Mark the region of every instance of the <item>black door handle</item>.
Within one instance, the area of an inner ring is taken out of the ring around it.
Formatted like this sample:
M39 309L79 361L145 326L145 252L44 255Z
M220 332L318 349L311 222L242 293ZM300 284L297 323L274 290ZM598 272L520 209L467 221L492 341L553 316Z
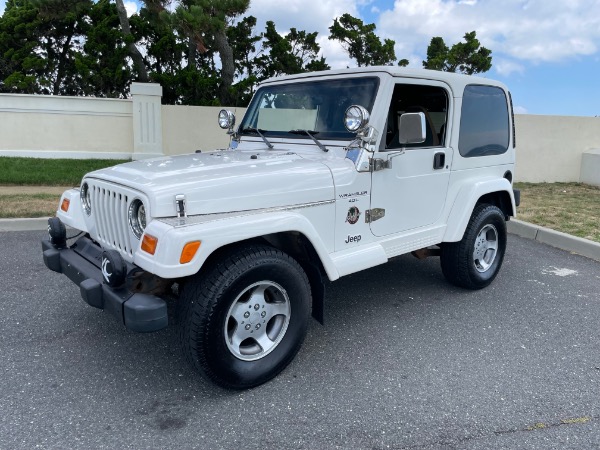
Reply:
M444 168L445 164L445 153L443 152L437 152L434 154L433 169L437 170Z

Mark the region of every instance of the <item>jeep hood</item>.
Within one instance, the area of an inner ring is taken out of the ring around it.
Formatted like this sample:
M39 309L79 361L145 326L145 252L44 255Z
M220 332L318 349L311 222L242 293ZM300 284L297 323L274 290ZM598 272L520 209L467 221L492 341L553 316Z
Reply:
M148 198L151 217L172 217L176 215L175 196L184 193L186 200L186 211L188 215L207 214L285 206L335 199L331 172L327 166L317 161L306 159L294 153L282 151L243 151L237 150L185 155L136 161L92 172L85 178L96 178L135 189Z

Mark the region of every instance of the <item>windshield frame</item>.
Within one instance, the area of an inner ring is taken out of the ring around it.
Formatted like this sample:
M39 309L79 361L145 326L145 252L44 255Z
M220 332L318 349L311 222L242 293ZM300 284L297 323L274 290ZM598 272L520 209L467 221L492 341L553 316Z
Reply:
M346 108L352 104L362 104L371 114L381 85L380 77L374 74L362 75L355 76L334 77L325 79L314 78L306 80L292 82L270 83L260 86L256 92L237 130L237 136L257 137L255 130L259 129L262 134L271 138L302 139L311 139L307 136L296 131L306 129L290 122L289 130L270 130L259 127L259 110L277 110L278 108L267 108L261 106L265 100L265 96L271 93L275 93L292 95L297 94L306 95L306 92L314 92L313 98L324 97L328 102L314 102L320 106L316 110L315 129L308 129L318 140L351 140L355 138L356 134L345 130L343 118ZM347 105L333 105L335 101L341 102L346 98L335 94L336 90L341 94L354 96L355 91L363 94L358 95ZM286 110L302 110L306 108L279 108L282 112ZM321 125L329 125L329 130L317 126L317 122ZM323 104L328 108L324 113L319 109ZM323 117L325 113L329 114L328 120L325 124ZM366 91L365 88L371 88L371 92ZM359 87L363 91L358 91Z

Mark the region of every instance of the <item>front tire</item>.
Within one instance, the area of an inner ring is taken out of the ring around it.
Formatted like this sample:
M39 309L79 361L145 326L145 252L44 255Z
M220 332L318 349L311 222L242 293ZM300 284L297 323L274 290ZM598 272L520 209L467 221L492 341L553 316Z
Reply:
M311 292L308 279L301 266L287 254L268 246L254 245L234 249L221 256L206 272L191 279L183 285L177 309L180 342L185 356L204 375L215 383L227 388L242 389L257 386L273 378L289 364L300 348L306 334L311 300Z
M506 224L503 212L498 207L488 204L480 204L474 210L461 242L444 243L441 247L441 265L443 274L449 282L460 287L471 289L480 289L489 285L497 275L502 264L505 252L507 239L506 234Z

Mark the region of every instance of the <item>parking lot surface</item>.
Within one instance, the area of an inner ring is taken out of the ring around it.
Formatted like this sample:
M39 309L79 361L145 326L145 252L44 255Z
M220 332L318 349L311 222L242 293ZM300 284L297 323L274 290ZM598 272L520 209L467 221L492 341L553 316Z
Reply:
M327 287L325 327L313 321L303 348L289 367L273 381L249 391L226 391L205 381L180 357L174 327L147 335L128 332L110 316L83 303L77 287L64 276L47 271L42 261L40 240L44 232L2 232L0 258L0 448L208 448L212 449L445 448L477 449L496 448L599 448L600 438L600 263L511 235L504 265L496 281L487 289L472 292L453 287L444 281L437 258L420 261L406 255L382 266L343 278Z

